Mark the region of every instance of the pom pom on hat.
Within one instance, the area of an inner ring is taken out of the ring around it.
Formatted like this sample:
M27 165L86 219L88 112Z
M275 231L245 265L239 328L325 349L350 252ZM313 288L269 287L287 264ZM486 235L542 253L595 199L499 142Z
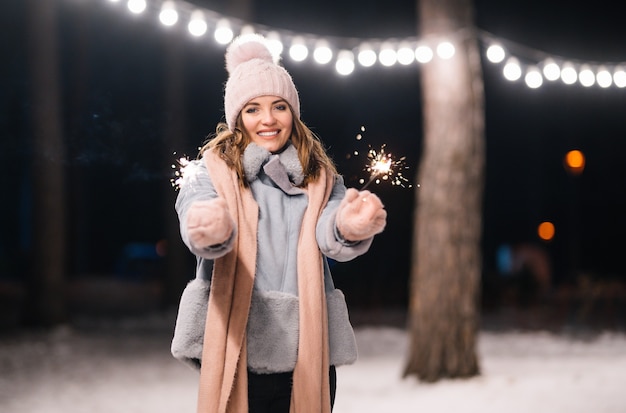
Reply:
M265 40L262 36L255 34L250 34L238 37L231 43L226 52L225 58L227 73L232 74L236 67L245 62L255 59L259 59L277 64L279 60L278 56L274 56L269 48L266 44Z
M224 92L224 106L226 121L230 130L234 131L237 117L245 105L251 100L260 96L277 96L286 100L293 110L294 116L300 117L300 105L297 91L290 75L279 63L279 56L273 55L264 37L257 34L239 36L235 39L228 48L225 55L225 65L229 75Z

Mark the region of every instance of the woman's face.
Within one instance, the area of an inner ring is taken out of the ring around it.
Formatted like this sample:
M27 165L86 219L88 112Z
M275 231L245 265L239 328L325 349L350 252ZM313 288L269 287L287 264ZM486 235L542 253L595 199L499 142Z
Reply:
M293 116L287 102L282 98L275 96L262 96L250 100L244 107L241 112L243 126L251 141L271 152L278 152L283 148L291 136L293 121Z

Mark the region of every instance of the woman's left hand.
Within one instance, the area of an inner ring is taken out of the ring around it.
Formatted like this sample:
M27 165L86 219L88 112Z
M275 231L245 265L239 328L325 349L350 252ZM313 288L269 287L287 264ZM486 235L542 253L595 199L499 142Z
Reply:
M367 190L359 191L353 188L351 188L346 191L344 198L340 204L337 212L336 221L337 228L342 236L347 240L352 241L360 241L371 237L383 231L385 227L387 214L381 201L376 195Z

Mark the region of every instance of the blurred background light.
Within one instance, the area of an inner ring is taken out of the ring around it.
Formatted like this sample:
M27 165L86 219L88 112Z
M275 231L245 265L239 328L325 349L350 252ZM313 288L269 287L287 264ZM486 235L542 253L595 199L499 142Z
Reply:
M200 10L196 10L192 12L190 20L188 24L188 30L191 35L198 37L204 35L208 29L206 21L204 17L204 13Z
M545 222L540 223L537 230L538 235L541 239L545 241L549 241L553 239L555 235L555 227L553 223L548 221L543 221Z
M578 150L570 150L565 156L564 162L566 170L575 175L578 175L582 173L585 167L586 162L585 157L582 151Z

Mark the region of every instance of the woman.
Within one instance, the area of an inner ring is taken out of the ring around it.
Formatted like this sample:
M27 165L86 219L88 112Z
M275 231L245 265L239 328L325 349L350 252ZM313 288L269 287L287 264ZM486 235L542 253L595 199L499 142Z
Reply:
M386 212L378 197L367 191L347 190L320 142L300 119L299 97L290 75L273 57L261 36L255 35L236 39L226 51L226 66L230 76L225 86L224 101L226 122L218 125L215 137L201 149L202 159L194 162L188 169L176 203L182 239L198 259L196 279L187 286L182 296L172 348L174 356L200 368L198 412L331 412L335 393L335 367L356 361L356 346L343 294L334 288L326 257L343 262L367 252L375 234L382 232L386 223Z

